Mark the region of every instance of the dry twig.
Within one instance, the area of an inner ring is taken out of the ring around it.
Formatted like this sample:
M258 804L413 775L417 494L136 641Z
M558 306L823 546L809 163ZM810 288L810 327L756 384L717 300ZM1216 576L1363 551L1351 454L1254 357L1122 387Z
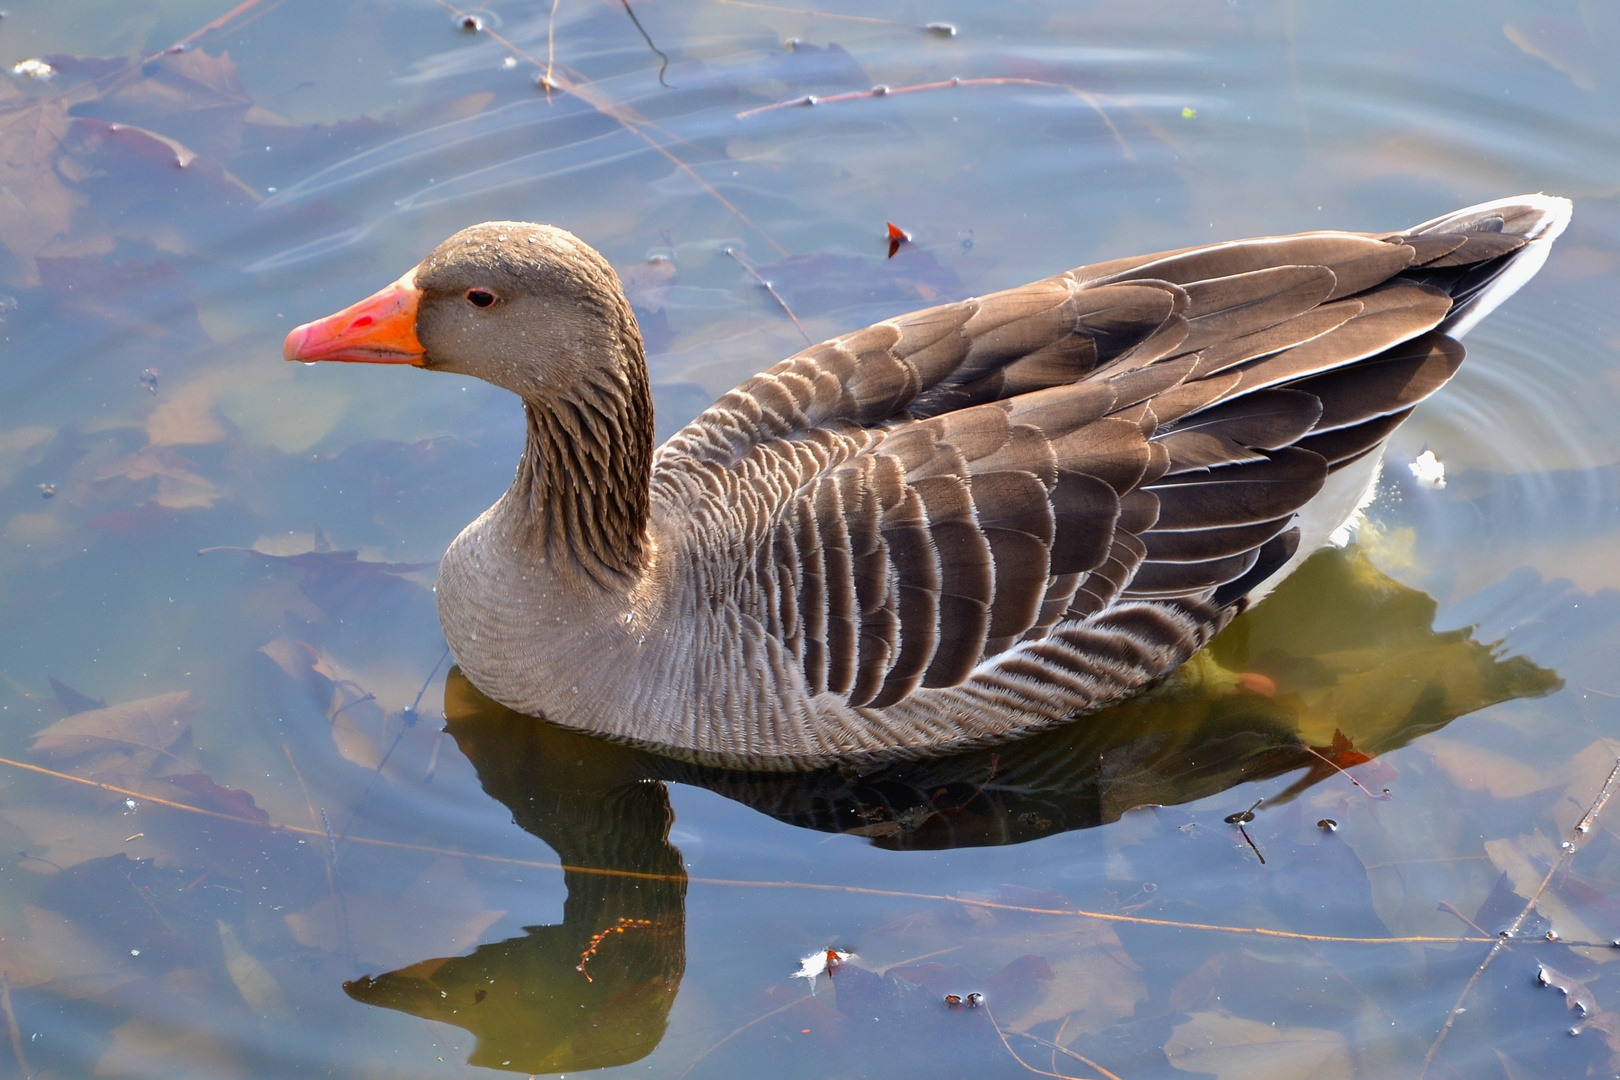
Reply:
M333 907L334 926L340 936L345 955L353 959L354 953L350 939L345 906L336 884L336 855L335 844L322 849L325 874ZM284 743L283 750L300 788L313 825L325 821L324 813L318 811L311 798L304 780L288 745Z
M1027 1070L1038 1075L1052 1077L1058 1080L1085 1080L1058 1072L1040 1069L1023 1060L1011 1046L1006 1032L995 1019L988 1003L983 1001L977 1006L982 1010L1004 1047L1016 1062ZM1097 1071L1106 1080L1122 1080L1117 1075L1099 1064L1068 1048L1028 1032L1015 1031L1010 1034L1028 1039L1042 1046L1051 1048L1054 1054L1061 1053Z
M813 882L696 877L583 866L489 854L354 835L346 839L351 843L429 855L468 859L498 865L649 881L673 881L720 887L797 890L948 903L988 910L1084 919L1096 921L1309 942L1367 945L1414 944L1448 945L1496 942L1490 937L1419 935L1380 937L1315 934L1266 928L1199 923L1073 908L1042 908L958 895ZM209 809L11 759L0 757L1 765L139 800L148 804L254 827L318 838L328 835L323 830L266 822ZM1546 944L1566 948L1611 948L1612 941L1557 940Z
M778 13L891 26L909 29L919 29L916 24L877 17L816 11L807 9L783 7L759 3L748 0L709 0L717 4Z
M1570 861L1601 811L1613 793L1620 776L1620 760L1617 761L1587 812L1574 827L1572 839L1564 843L1562 854L1554 862L1541 882L1509 925L1496 939L1492 947L1464 986L1443 1025L1424 1057L1418 1080L1426 1075L1437 1053L1462 1011L1465 1001L1488 967L1498 954L1508 948L1508 941L1515 936L1556 873Z
M733 248L727 247L724 252L739 264L746 271L772 296L798 329L807 344L815 344L798 318L786 301L775 288L772 283L759 274L757 270L738 252Z
M926 91L966 87L1019 85L1062 90L1078 96L1096 111L1110 131L1126 160L1135 160L1135 156L1095 95L1068 84L1020 77L1003 76L999 77L953 78L946 80L895 87L880 84L872 89L818 97L810 95L757 107L736 114L736 118L740 120L775 110L893 96Z
M504 46L512 55L522 58L542 73L543 87L549 94L553 89L569 93L614 120L647 143L649 147L698 184L707 194L784 256L788 254L786 249L684 161L651 135L649 130L658 127L632 108L606 96L587 81L562 74L554 64L545 64L499 32L486 27L481 33ZM433 0L457 18L466 18L468 14L447 0Z
M12 1002L8 975L0 975L0 1005L3 1009L9 1037L23 1080L29 1080L34 1074L25 1055L21 1033Z

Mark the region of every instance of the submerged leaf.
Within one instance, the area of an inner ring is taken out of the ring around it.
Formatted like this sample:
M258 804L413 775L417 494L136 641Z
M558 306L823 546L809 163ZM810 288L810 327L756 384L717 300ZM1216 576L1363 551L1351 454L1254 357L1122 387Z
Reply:
M221 1034L193 1024L177 1024L138 1015L114 1029L111 1044L96 1063L95 1072L97 1076L160 1076L168 1080L247 1080L252 1075L234 1056Z
M1219 1080L1350 1080L1356 1073L1343 1035L1336 1031L1273 1025L1212 1011L1192 1013L1186 1021L1176 1026L1163 1051L1173 1067L1186 1072L1212 1074Z
M132 702L76 713L40 731L30 748L35 755L53 762L72 763L79 771L95 774L116 770L147 772L160 757L178 760L170 751L188 733L197 710L188 691L178 691Z
M938 993L980 991L987 993L1001 1025L1018 1030L1060 1020L1071 1037L1096 1032L1132 1014L1148 992L1142 974L1110 925L995 908L951 906L928 907L869 933L862 943L868 957L897 958L937 951L945 941L952 946L947 967L938 963L894 968L891 973L922 983ZM1059 911L1073 909L1070 901L1060 894L1007 885L989 899L1004 905Z
M148 446L107 467L94 477L94 483L103 484L119 481L142 485L155 480L155 488L147 502L153 506L172 510L209 508L225 495L224 491L195 471L195 463L166 447Z
M256 1014L265 1018L286 1019L293 1016L278 982L268 969L250 952L243 946L236 933L228 923L222 920L216 920L226 970L244 1001Z
M72 190L55 166L55 159L74 122L60 101L52 100L36 102L12 100L0 105L22 106L0 117L0 188L8 196L0 201L0 242L14 256L19 269L15 283L29 288L39 283L39 270L34 260L52 241L70 230L75 212L85 200Z

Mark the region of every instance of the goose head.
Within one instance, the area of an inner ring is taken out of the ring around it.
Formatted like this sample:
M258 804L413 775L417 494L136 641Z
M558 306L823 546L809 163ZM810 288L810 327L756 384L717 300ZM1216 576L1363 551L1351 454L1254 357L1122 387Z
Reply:
M565 557L596 582L620 587L634 579L646 558L653 431L652 402L640 333L616 273L599 253L564 229L523 222L487 222L457 232L401 277L373 295L330 316L297 326L286 338L283 355L289 362L339 361L405 365L472 376L514 392L523 399L528 421L527 445L511 489L500 504L533 551Z
M406 365L473 376L509 390L530 402L568 396L571 388L585 386L605 391L634 382L644 362L640 335L616 274L600 254L569 232L551 226L520 222L487 222L460 231L439 245L426 259L377 293L332 315L296 327L286 338L283 355L290 362L340 361Z

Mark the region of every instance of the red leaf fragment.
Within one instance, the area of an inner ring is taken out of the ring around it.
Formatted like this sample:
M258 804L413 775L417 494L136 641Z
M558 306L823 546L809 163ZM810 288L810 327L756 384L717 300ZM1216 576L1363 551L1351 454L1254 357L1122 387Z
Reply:
M892 259L896 254L903 242L910 242L912 239L911 235L891 222L886 223L889 244L888 257Z
M246 791L223 787L205 774L165 775L162 779L180 788L194 797L193 802L202 807L268 825L270 819L269 813L256 806L252 796Z
M1371 761L1371 757L1355 748L1351 740L1336 728L1331 743L1331 745L1311 748L1342 770Z

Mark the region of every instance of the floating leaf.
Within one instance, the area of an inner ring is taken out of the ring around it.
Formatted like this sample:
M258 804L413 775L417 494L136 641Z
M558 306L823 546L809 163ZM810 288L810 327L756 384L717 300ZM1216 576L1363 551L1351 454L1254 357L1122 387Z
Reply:
M1568 1008L1582 1017L1594 1014L1598 1011L1596 1000L1591 991L1584 983L1554 968L1543 961L1538 966L1537 981L1540 985L1550 987L1560 992L1565 997Z
M910 234L899 228L893 222L887 222L887 235L889 243L888 256L891 260L898 252L902 243L908 243L912 239Z

